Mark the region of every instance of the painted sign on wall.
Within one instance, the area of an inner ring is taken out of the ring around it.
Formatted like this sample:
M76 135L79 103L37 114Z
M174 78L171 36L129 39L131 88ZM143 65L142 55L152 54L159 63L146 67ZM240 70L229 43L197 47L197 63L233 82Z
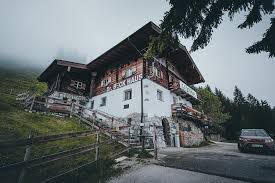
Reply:
M138 74L140 75L135 75L119 82L112 85L113 86L107 87L107 91L110 91L115 89L120 88L124 86L128 85L141 80L142 78L142 74Z
M181 81L180 82L180 88L187 93L197 99L197 93L191 88Z

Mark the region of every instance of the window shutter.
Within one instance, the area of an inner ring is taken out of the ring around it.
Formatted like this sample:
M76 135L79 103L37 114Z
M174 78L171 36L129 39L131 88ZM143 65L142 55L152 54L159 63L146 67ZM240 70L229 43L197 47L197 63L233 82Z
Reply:
M160 76L162 80L163 78L163 73L164 72L160 71Z

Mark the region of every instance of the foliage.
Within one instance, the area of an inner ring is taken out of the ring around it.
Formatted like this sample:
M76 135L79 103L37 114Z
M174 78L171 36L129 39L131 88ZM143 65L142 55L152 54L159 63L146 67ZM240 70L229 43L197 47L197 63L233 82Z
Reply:
M219 97L217 97L209 88L211 87L207 86L205 88L201 87L196 89L196 90L198 94L201 98L201 102L199 105L195 106L198 110L203 111L211 120L212 121L218 126L225 121L230 118L230 115L224 111L222 104Z
M196 148L203 147L213 144L213 142L205 140L203 141L198 145L195 145L195 144L191 146L185 146L185 148Z
M170 10L166 12L161 23L162 32L160 37L153 39L147 51L146 55L150 55L154 53L162 54L164 50L159 48L168 47L172 47L172 50L176 49L175 45L179 46L178 35L187 38L193 38L194 41L190 51L195 51L208 45L211 39L214 29L218 27L222 23L224 15L227 15L232 21L234 16L239 13L247 13L244 22L237 27L241 29L250 28L261 21L263 15L271 15L275 8L272 0L245 0L243 1L235 0L168 0L171 6ZM246 49L246 53L253 53L268 52L270 57L275 57L275 45L273 40L275 40L275 18L270 18L270 26L264 34L262 39ZM171 41L174 44L170 45Z
M246 128L262 128L269 132L275 132L275 116L274 109L272 110L269 104L265 101L256 99L252 94L248 94L247 97L244 96L239 88L235 86L233 101L224 96L220 90L216 89L215 93L220 99L224 108L224 110L230 114L231 118L227 120L224 126L225 128L225 133L224 135L227 139L232 140L236 139L238 137L238 133L241 129Z
M31 85L31 90L35 91L36 93L36 95L41 96L44 94L47 89L47 84L45 83L40 82L36 80L34 80L32 86Z
M174 38L172 35L171 37L169 33L166 34L164 33L157 37L151 37L148 49L145 53L144 55L145 59L149 59L155 57L155 56L162 57L168 57L170 53L171 53L177 49L179 41L177 36L175 34Z
M78 131L87 130L86 126L80 123L78 119L74 118L66 118L58 117L47 114L30 113L23 110L15 99L15 94L31 89L32 87L39 88L43 88L39 91L42 91L44 86L37 82L36 78L39 73L34 70L13 70L0 68L0 140L3 140L19 138L26 138L30 133L35 136L40 135L46 135ZM39 182L46 178L56 175L60 173L76 167L88 162L94 161L95 151L91 151L80 155L70 157L49 163L34 169L28 169L25 182ZM33 145L31 154L32 158L36 158L50 154L95 143L95 136L88 136L86 137L82 137L57 141L39 145ZM0 166L6 165L12 163L18 162L23 160L25 151L25 147L18 147L16 148L11 148L1 149L0 154ZM89 182L100 179L103 179L118 171L111 168L113 164L110 160L103 160L103 168L108 170L100 175L101 177L94 172L92 167L87 167L81 171L86 177L82 177L81 182ZM116 151L120 151L121 145L116 143L112 143L107 145L102 145L100 149L100 158L106 158ZM6 182L17 182L18 176L20 173L21 168L19 171L14 170L10 172L0 173L0 179ZM67 179L79 177L73 173L62 177ZM100 136L100 141L106 140L106 136ZM86 175L86 173L90 176L88 180Z
M209 86L203 87L196 89L198 93L202 98L202 102L196 107L200 110L204 111L212 120L214 123L214 127L220 131L224 137L230 140L236 140L241 129L246 128L260 128L264 129L268 132L275 134L275 107L272 109L266 101L256 99L252 94L244 95L238 87L235 87L233 95L234 95L234 99L230 99L223 94L219 89L215 88L214 93Z
M41 95L46 91L47 87L46 83L42 83L37 81L37 79L36 79L39 74L39 70L31 69L20 69L4 68L0 68L0 92L3 93L7 94L14 95L25 92L29 90L35 90L37 95Z
M137 158L145 159L149 158L153 158L153 154L152 156L148 151L144 150L141 150L138 155Z

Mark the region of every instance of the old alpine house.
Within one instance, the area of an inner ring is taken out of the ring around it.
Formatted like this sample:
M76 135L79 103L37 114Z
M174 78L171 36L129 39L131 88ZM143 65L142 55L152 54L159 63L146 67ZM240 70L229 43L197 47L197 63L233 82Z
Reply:
M85 106L82 111L82 115L88 117L94 116L96 112L101 113L103 121L115 128L120 129L124 126L129 126L132 134L139 134L142 127L146 134L152 133L152 126L156 125L158 132L158 142L159 146L188 146L200 143L203 139L203 126L207 124L207 118L200 112L191 107L200 101L199 96L190 86L203 82L204 79L185 47L182 45L168 58L160 58L156 57L150 60L143 59L142 55L148 46L151 36L155 36L159 35L161 30L154 23L150 22L88 64L83 64L61 60L54 60L50 66L38 77L39 81L48 83L48 90L46 94L50 99L47 107L53 111L64 112L71 110L68 106L73 103ZM121 122L114 123L114 118Z

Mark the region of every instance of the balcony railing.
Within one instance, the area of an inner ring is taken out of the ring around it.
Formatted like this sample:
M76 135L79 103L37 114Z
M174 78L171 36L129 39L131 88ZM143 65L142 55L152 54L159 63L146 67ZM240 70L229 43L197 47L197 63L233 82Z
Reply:
M200 102L199 98L196 92L197 91L195 91L190 87L181 81L178 81L174 82L169 82L169 89L173 92L183 97L188 99L189 100L193 103L197 103Z
M172 104L172 116L175 117L183 117L191 119L199 120L201 122L206 123L210 121L206 115L199 111L193 108L187 106L183 104Z

